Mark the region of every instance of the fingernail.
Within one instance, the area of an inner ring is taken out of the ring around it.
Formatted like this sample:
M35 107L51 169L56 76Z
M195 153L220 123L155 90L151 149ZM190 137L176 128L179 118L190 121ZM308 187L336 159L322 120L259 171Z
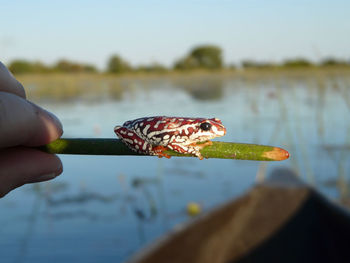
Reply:
M50 174L45 174L38 177L37 180L40 181L45 181L53 179L57 176L56 175L55 173L48 173Z
M17 80L16 81L18 86L18 90L20 94L21 97L26 98L26 93L24 88L22 84Z
M62 133L63 133L63 128L62 124L58 118L52 113L48 111L46 111L57 126L61 129Z
M33 106L36 113L44 117L46 116L46 120L48 116L49 118L60 131L60 135L64 134L63 133L63 127L59 119L52 113L37 105L30 101L26 101L29 103Z
M56 173L56 177L62 173L63 171L63 167L61 161L58 167L58 170L57 168L55 175Z
M58 118L52 113L49 111L32 102L27 100L27 102L31 104L36 110L37 113L45 114L45 115L49 116L52 121L58 126L62 128L62 125Z

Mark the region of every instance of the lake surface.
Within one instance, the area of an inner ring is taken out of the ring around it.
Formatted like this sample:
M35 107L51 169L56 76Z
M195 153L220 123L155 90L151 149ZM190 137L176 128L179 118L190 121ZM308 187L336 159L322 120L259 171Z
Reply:
M227 129L227 135L219 140L274 145L287 149L291 155L289 160L281 162L262 162L210 159L201 161L195 158L182 158L160 159L155 157L125 156L78 156L60 155L64 166L63 174L51 182L23 186L0 200L0 242L1 262L123 262L137 251L180 224L192 219L186 212L187 203L194 202L200 204L203 211L207 211L242 194L259 181L263 180L276 167L288 167L295 170L300 176L330 198L345 204L349 204L350 134L350 76L321 79L307 78L277 79L269 78L248 80L236 77L212 78L199 77L185 80L172 80L165 78L130 81L116 90L111 88L102 79L100 92L96 94L85 93L77 98L66 101L41 99L37 96L32 99L58 115L64 126L64 138L76 137L115 138L113 127L127 120L147 116L160 115L194 117L219 117ZM37 88L35 83L28 83L29 94Z

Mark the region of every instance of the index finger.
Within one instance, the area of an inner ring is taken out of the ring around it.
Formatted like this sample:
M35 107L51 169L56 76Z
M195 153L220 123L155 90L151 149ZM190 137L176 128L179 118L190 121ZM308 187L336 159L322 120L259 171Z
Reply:
M36 105L15 95L5 92L0 92L0 148L12 147L18 145L33 146L44 145L60 137L63 132L61 123L55 116Z
M15 79L15 78L2 62L0 62L0 91L2 91L14 94L19 96L23 98L26 98L25 92L23 87L21 83Z

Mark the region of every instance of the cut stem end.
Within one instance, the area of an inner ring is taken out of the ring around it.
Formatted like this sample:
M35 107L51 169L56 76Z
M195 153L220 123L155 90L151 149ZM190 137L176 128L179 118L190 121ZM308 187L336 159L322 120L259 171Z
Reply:
M264 153L263 152L263 157L276 161L280 161L288 159L290 155L289 152L283 149L278 147L274 147L272 151L268 151Z

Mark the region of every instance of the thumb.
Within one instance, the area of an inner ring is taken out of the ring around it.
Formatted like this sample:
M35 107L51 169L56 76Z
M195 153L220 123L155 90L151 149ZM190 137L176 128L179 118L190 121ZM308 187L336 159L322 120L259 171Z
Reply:
M12 190L25 184L30 183L46 181L54 178L62 172L62 164L60 160L56 155L43 152L36 149L23 147L14 147L12 148L0 150L0 198Z

